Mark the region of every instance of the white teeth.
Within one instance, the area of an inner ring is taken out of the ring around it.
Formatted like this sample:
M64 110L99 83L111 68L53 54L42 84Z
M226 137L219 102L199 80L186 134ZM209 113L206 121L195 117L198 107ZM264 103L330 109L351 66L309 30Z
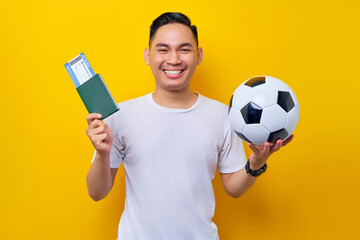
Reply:
M166 70L164 71L166 74L173 75L179 74L183 71L179 70L173 71Z

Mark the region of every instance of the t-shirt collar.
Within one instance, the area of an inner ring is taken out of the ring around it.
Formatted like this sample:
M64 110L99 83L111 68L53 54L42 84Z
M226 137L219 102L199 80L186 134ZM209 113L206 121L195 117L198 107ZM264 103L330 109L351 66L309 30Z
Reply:
M197 100L190 108L184 109L179 109L169 108L161 106L154 101L153 96L152 96L154 92L147 94L147 99L152 106L161 111L171 113L184 113L189 112L197 108L197 107L200 103L202 100L202 95L198 94L200 93L195 92L198 96Z

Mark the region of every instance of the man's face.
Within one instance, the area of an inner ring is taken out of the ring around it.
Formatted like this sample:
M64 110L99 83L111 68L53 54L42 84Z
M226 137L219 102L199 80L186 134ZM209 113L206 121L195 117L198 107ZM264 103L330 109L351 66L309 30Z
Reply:
M144 54L144 59L147 65L150 65L152 71L156 81L156 86L157 90L177 91L188 90L190 85L191 78L196 69L196 65L199 65L202 59L202 48L197 49L196 43L191 29L185 25L177 23L167 24L160 27L157 31L151 43L150 49L145 49Z

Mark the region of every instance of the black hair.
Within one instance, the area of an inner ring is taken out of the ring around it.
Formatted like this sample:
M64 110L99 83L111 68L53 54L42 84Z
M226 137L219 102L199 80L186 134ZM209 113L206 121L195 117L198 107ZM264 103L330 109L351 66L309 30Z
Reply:
M195 25L191 25L191 20L185 15L179 12L166 12L161 15L155 19L150 27L149 48L151 45L151 43L157 30L162 26L167 24L174 23L178 23L183 24L189 27L191 30L194 36L196 43L197 47L198 45L198 37L197 28Z

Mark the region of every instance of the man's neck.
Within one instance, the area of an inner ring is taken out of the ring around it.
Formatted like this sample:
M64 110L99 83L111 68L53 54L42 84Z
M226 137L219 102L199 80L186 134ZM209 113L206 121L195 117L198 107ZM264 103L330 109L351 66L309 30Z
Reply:
M194 105L197 100L198 96L198 94L194 93L189 90L185 91L166 91L156 90L152 95L154 101L159 105L163 107L177 109L187 109Z

